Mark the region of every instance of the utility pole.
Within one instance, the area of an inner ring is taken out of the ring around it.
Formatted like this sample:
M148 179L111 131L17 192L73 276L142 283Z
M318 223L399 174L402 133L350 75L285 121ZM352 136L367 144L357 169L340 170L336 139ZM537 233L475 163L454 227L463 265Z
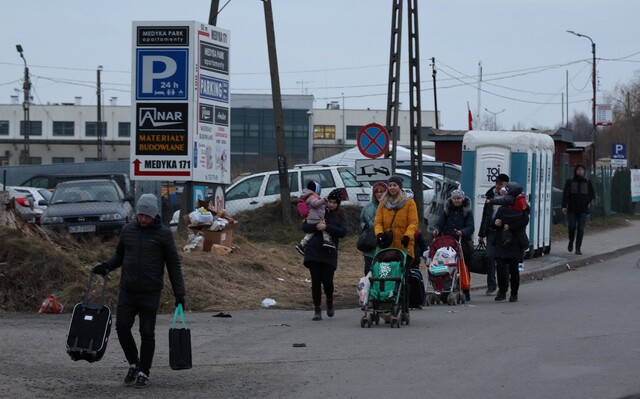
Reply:
M208 22L209 25L216 26L217 24L217 18L219 11L219 0L211 0L210 10Z
M402 17L402 11L404 0L393 0L390 51L388 90L387 101L386 128L389 133L392 140L392 148L390 153L385 154L386 158L392 157L392 173L395 173L397 141L399 93L401 49Z
M421 224L424 220L423 177L422 152L422 145L421 130L422 126L421 117L420 63L419 50L418 7L418 0L408 0L408 7L407 11L408 21L408 35L409 39L408 44L409 63L410 109L411 169L412 189L415 201L418 205L418 223ZM435 67L433 71L434 87L434 97L435 95ZM436 127L438 126L437 105L436 101ZM435 58L432 58L433 63L435 64Z
M480 60L478 63L478 80L477 99L478 97L477 104L477 113L476 118L477 122L479 125L482 123L480 118L481 114L481 94L482 72L482 65Z
M497 112L493 112L485 108L485 111L493 115L493 130L496 131L497 129L497 115L505 111L507 109L502 109L501 111Z
M280 191L282 210L283 223L287 225L291 224L292 220L290 196L290 190L288 182L288 171L283 123L283 115L281 97L275 35L274 24L271 4L271 0L263 0L267 40L270 70L275 127L276 133L277 163L279 175Z
M28 65L27 67L27 62L23 54L23 48L19 43L16 48L24 62L24 81L23 85L24 99L23 104L24 118L24 148L20 157L20 164L30 164L30 91L31 85Z
M566 115L567 117L566 124L567 130L569 127L569 93L568 89L569 85L569 74L567 69L566 72Z
M97 136L97 160L102 162L103 158L103 143L102 120L101 87L101 72L103 68L101 64L97 69L97 124L96 128Z
M435 119L435 128L439 130L439 117L438 113L437 96L436 77L437 71L435 65L435 56L431 58L432 61L432 65L431 63L432 69L433 89L434 95L434 99Z

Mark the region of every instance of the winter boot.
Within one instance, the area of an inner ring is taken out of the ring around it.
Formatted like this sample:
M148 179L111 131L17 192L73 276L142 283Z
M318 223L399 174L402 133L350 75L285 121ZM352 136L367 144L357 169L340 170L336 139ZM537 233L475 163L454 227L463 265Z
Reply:
M335 313L333 305L333 300L327 300L327 316L329 317L333 317Z
M315 307L315 311L314 315L312 319L314 321L318 321L322 320L321 309L320 307Z
M497 295L494 300L497 301L497 302L506 300L506 292L499 291Z

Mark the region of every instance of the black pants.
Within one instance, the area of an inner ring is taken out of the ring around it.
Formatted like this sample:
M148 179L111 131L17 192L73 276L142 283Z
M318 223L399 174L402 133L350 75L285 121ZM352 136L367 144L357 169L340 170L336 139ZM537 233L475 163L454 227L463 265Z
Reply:
M131 293L121 290L118 301L116 320L116 328L119 341L129 364L137 364L142 372L148 375L151 367L155 348L155 332L156 316L159 306L160 296L161 292L145 293ZM131 331L137 314L139 318L139 329L141 338L140 353L139 358L137 347Z
M371 257L364 256L364 276L366 276L371 270L372 265L373 261L373 258Z
M509 282L511 285L511 294L517 297L520 283L520 278L518 266L519 261L515 259L496 258L498 287L499 293L505 294L509 288Z
M333 302L334 286L333 280L335 271L332 266L319 262L312 262L309 266L312 284L312 295L314 307L321 307L321 301L322 289L323 287L328 306L332 306Z

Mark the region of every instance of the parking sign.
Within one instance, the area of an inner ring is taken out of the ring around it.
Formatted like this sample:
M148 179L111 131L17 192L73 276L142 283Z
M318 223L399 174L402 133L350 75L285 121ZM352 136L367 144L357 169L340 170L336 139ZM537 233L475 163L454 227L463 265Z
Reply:
M612 143L612 159L626 159L626 148L625 144L621 143Z
M137 49L136 54L136 100L172 100L188 100L188 49Z

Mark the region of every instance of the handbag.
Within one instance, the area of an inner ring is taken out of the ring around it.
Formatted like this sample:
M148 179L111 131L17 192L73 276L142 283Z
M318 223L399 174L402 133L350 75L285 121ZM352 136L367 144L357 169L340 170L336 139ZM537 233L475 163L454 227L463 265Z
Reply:
M470 263L468 266L470 272L478 274L488 274L488 264L489 260L488 256L486 252L486 248L485 244L479 244L474 250L471 257Z
M393 223L397 214L398 210L396 209L390 225L390 229L387 231L383 233L383 238L382 243L379 244L378 247L383 248L388 248L393 243L394 237L394 233L392 227L393 227Z
M364 252L370 252L375 250L377 242L374 233L366 223L358 237L357 244L356 246L359 251Z
M180 303L176 308L174 315L172 326L169 331L169 361L171 369L175 370L188 369L192 368L191 338L190 331L187 327L182 306ZM178 316L181 316L182 328L176 328L176 324Z

